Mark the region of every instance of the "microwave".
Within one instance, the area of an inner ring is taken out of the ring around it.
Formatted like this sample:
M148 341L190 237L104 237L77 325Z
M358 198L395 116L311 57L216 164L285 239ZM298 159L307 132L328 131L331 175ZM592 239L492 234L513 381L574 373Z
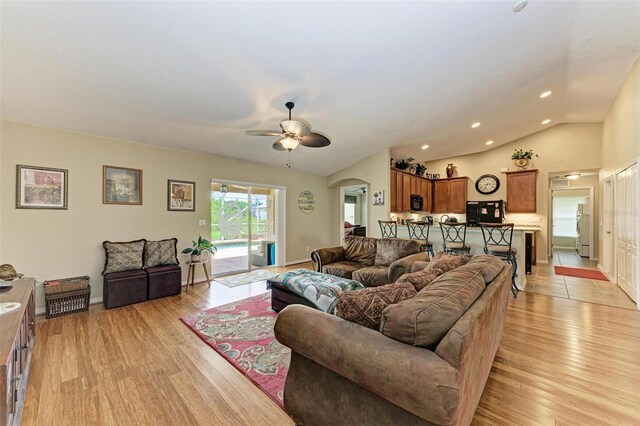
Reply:
M422 211L423 207L423 197L419 195L411 195L410 198L410 209L413 211Z

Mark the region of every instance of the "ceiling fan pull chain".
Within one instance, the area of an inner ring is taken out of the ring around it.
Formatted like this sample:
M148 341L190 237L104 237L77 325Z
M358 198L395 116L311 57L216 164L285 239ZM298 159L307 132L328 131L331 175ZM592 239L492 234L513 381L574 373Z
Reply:
M288 158L287 167L290 168L291 168L291 151L290 149L286 151L288 151Z

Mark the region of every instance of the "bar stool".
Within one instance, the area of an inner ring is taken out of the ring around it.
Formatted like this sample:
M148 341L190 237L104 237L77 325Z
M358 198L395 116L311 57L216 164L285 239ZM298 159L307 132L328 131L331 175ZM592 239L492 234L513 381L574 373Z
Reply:
M466 254L470 253L470 246L465 243L466 237L466 223L450 222L440 222L440 228L443 240L443 249L446 253L461 254Z
M422 247L425 252L429 253L432 258L434 257L433 245L428 238L430 229L430 225L428 222L420 221L407 221L406 223L408 230L409 238L412 239L419 240Z
M506 261L513 266L512 281L512 291L515 297L517 297L518 288L515 282L515 278L517 275L517 259L516 261L517 250L512 247L513 223L480 223L484 241L484 252L500 258Z
M382 238L397 238L397 223L394 221L386 221L378 220L379 224L381 230Z

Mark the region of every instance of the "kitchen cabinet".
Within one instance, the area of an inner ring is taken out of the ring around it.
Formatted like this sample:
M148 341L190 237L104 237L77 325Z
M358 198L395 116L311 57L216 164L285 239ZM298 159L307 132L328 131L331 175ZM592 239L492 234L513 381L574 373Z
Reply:
M432 204L432 182L425 178L419 177L407 172L391 169L390 174L390 187L391 191L390 198L390 208L391 212L411 212L411 195L421 195L423 198L423 212L430 212Z
M466 209L468 177L457 177L459 178L441 179L433 181L433 200L432 213L465 213Z
M538 169L529 170L506 172L507 180L507 188L506 211L510 213L535 213L537 210L537 181Z

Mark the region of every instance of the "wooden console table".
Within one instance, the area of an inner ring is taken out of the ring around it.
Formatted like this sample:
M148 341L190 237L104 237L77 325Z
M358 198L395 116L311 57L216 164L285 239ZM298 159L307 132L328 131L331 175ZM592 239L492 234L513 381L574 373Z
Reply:
M0 303L17 302L21 304L20 308L14 311L0 315L0 424L13 425L19 425L23 408L30 365L35 339L35 298L34 294L35 282L34 278L25 278L8 282L1 283L14 286L8 291L0 293Z

